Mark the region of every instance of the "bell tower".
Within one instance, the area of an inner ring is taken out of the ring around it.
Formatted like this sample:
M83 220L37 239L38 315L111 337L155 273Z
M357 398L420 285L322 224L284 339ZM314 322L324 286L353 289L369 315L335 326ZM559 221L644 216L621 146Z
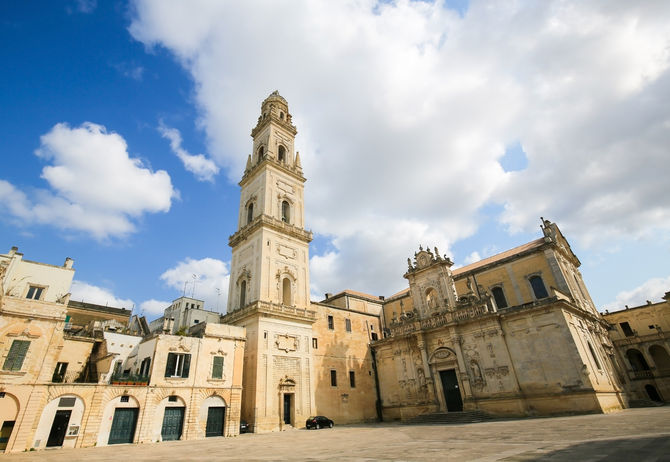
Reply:
M258 122L251 132L253 140L252 153L248 155L245 170L239 185L241 189L237 231L229 239L232 255L227 312L221 322L245 327L247 331L243 380L242 417L252 425L255 431L272 431L304 421L314 410L311 352L312 323L316 320L316 313L310 309L309 266L309 244L313 234L304 227L304 179L299 154L294 151L294 140L297 133L286 101L276 90L263 101Z

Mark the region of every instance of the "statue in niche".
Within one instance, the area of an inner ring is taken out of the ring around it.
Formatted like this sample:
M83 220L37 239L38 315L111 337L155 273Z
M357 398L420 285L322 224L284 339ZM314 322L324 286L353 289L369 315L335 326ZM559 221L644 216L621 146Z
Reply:
M471 366L473 373L473 374L475 381L482 381L483 379L480 367L475 359L471 360Z

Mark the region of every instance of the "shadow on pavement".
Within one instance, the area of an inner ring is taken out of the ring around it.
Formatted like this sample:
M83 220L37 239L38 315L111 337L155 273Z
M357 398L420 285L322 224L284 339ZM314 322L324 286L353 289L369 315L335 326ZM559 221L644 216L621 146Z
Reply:
M572 462L579 461L585 462L598 461L612 461L633 462L638 461L653 462L670 461L670 438L666 435L657 437L641 438L626 438L579 443L556 451L544 452L537 450L517 455L513 457L501 459L508 462L535 461L568 461Z

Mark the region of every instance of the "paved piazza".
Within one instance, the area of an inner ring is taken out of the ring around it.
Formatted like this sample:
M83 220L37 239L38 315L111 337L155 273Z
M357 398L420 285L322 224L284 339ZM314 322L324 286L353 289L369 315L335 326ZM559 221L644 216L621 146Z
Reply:
M8 462L31 461L71 461L85 460L89 462L112 460L134 462L144 461L193 460L213 461L226 460L322 460L343 461L400 460L416 461L439 460L468 461L531 461L538 460L561 461L670 461L670 406L655 408L631 409L611 414L513 420L503 420L461 425L405 425L396 423L338 427L320 430L294 430L260 435L246 434L238 437L138 445L122 445L96 448L53 450L2 455L0 461Z

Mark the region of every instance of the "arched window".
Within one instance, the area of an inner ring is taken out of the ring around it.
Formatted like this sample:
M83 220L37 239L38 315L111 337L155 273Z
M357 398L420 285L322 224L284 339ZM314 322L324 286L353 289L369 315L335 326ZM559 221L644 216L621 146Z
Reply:
M282 282L282 303L285 305L290 306L291 304L291 282L289 278L285 277Z
M654 363L656 367L660 371L670 371L670 357L667 352L662 346L658 345L653 345L649 348L649 352Z
M260 146L257 152L258 153L258 157L257 162L259 162L263 159L264 153L264 147L262 146Z
M283 120L284 120L284 113L280 111L280 119Z
M637 371L650 370L650 368L644 357L640 351L636 349L630 349L626 351L626 356L630 363L633 371Z
M437 293L433 288L429 288L426 292L426 303L429 309L433 309L437 308Z
M246 304L246 280L243 280L240 284L240 296L239 298L240 302L239 304L239 308L243 308Z
M251 222L253 219L253 202L249 204L247 208L247 224L251 223Z
M287 200L282 202L281 213L281 218L283 222L290 223L290 205Z
M279 145L278 152L278 160L281 162L286 162L286 150L284 146L283 145Z
M493 288L492 291L496 304L496 305L499 309L506 308L508 305L502 287L498 286Z
M540 276L535 275L529 278L529 281L533 290L534 295L536 299L540 299L548 297L548 294L543 281Z

